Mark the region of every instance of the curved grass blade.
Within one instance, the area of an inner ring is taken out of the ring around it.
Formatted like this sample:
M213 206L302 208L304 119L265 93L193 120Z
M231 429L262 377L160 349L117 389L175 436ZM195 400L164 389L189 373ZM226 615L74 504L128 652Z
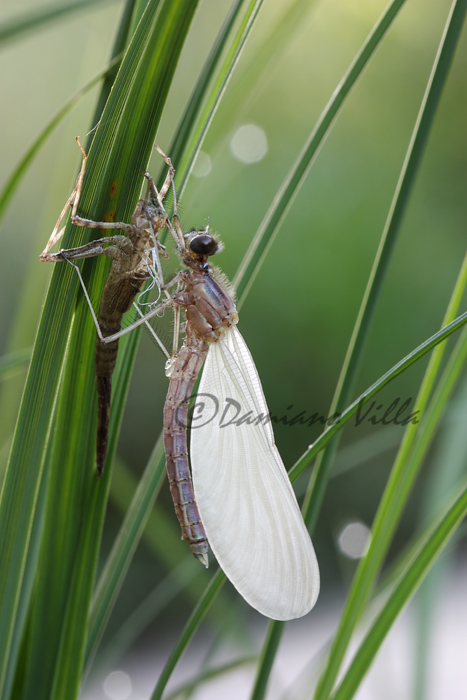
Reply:
M419 553L394 589L366 635L334 695L332 700L345 700L354 697L355 692L377 653L389 630L398 615L413 594L436 559L467 513L467 485L430 533Z
M460 390L448 407L444 429L438 443L431 456L433 464L429 474L421 511L421 526L426 527L441 508L462 478L467 460L467 444L465 438L465 426L467 422L467 382L465 376ZM415 662L414 685L412 693L414 700L425 700L429 683L429 667L434 638L434 623L439 610L439 605L444 594L444 584L448 574L454 570L455 549L451 545L430 572L418 592L416 601L414 646ZM461 535L459 527L451 544L457 542Z
M267 253L307 175L347 96L357 81L406 0L393 0L370 34L331 97L287 177L283 182L257 232L248 251L233 280L233 285L237 292L237 308L241 307Z
M209 668L201 672L194 681L187 682L166 697L166 700L175 700L180 697L189 698L196 691L200 688L203 683L212 680L237 669L256 663L258 657L254 656L246 656L213 668Z
M330 654L328 665L317 688L316 700L325 700L331 691L356 621L367 598L390 542L392 534L391 526L395 527L404 502L402 498L394 499L399 482L413 483L416 474L404 476L404 466L415 435L414 426L409 426L394 465L374 522L371 545L366 557L358 568L337 635ZM405 208L406 198L411 186L430 127L450 68L467 10L467 0L454 0L444 29L401 176L388 220L387 230L397 229ZM323 459L313 474L306 506L308 518L316 520L316 511L321 503L329 468ZM426 404L441 358L441 347L431 359L420 390L417 404L422 411ZM447 312L446 320L453 318L465 285L465 265L463 266ZM356 364L360 352L355 345L349 352ZM374 277L368 290L368 301L374 285L378 280ZM359 335L364 333L364 326L360 326ZM352 383L348 374L348 387ZM388 518L393 522L388 526Z
M71 97L67 101L44 127L9 177L0 195L0 222L3 217L10 201L17 189L37 153L50 135L63 119L70 110L78 103L80 99L111 71L114 67L119 65L121 56L116 56L107 66L95 76Z
M201 112L198 122L193 130L188 144L184 150L182 159L178 164L176 179L179 195L183 194L192 168L213 118L246 42L254 25L264 0L250 0L247 8L221 68L215 80L211 91Z
M212 578L210 583L187 623L181 635L160 676L154 691L151 696L151 700L160 700L169 679L175 667L207 612L226 579L221 569L220 568Z
M196 584L198 578L204 578L205 573L192 558L184 558L177 566L173 567L169 574L162 580L155 587L140 603L113 634L111 640L101 647L93 671L97 675L102 675L106 670L117 666L125 655L137 641L152 622L157 619L158 615L183 592L189 593L192 585Z
M328 427L295 464L288 474L292 482L307 468L312 460L352 417L374 396L385 386L434 348L467 323L467 311L428 339L394 366L363 393L343 412L333 424Z
M134 139L135 157L144 165L139 168L130 165L125 171L121 183L115 178L108 187L115 199L116 218L120 219L118 208L120 200L120 191L125 192L125 177L137 183L137 194L141 186L141 177L146 168L148 157L174 70L187 32L197 4L185 0L177 2L154 3L148 6L152 12L152 26L146 9L110 97L119 100L119 88L125 95L125 102L122 114L117 114L112 101L108 102L93 144L93 150L100 134L107 138L107 130L113 121L120 138L112 144L116 157L126 163L125 151ZM75 664L70 663L70 659L76 659L78 643L80 653L84 652L85 628L77 645L73 634L61 633L63 641L60 646L60 658L63 662L59 667L60 675L55 671L55 690L57 697L63 697L71 680L79 681ZM89 577L89 570L94 571L98 548L98 539L91 548L88 543L79 571ZM86 586L82 580L75 591L83 607L84 621L87 617L84 611L90 605L91 582ZM80 623L72 590L67 603L69 614L69 626L73 632ZM88 521L86 531L92 537L101 530L104 509L96 510L96 523ZM127 376L137 344L137 333L125 346ZM117 418L121 415L123 400L116 394L113 411ZM134 61L134 67L124 76L128 81L128 89L121 77L130 56ZM141 46L140 56L131 56L131 49L138 50L138 38ZM63 413L63 425L68 425L70 420L65 409ZM44 619L38 621L37 630L43 628ZM60 491L56 488L55 499L60 500ZM73 544L74 538L72 533L68 547ZM65 455L63 451L59 461L64 461ZM79 580L73 573L73 583ZM76 569L77 565L74 561L71 568ZM81 335L75 339L80 343ZM87 462L93 464L93 458ZM108 487L108 469L106 486ZM128 220L129 214L123 219Z
M348 401L369 328L405 209L427 140L456 46L463 20L462 10L458 15L450 16L436 57L405 160L367 287L352 335L331 406L330 414L339 413L341 409ZM304 516L311 533L313 533L338 442L336 439L319 457L311 479L309 489L303 507ZM258 700L264 696L267 681L274 656L272 649L270 654L264 655L269 667L260 671L255 689L252 697ZM381 31L378 27L373 31L372 36L378 35ZM271 217L270 231L274 235L273 221ZM258 232L266 232L267 228L263 224ZM326 693L320 696L318 687L318 698L326 698ZM391 6L383 18L392 10ZM348 72L349 77L352 73L352 68ZM359 64L357 58L354 65Z
M245 0L236 0L232 5L221 29L206 60L196 84L189 98L184 112L180 120L172 143L168 151L171 155L172 162L177 165L177 173L186 149L189 137L195 125L203 103L206 97L209 86L216 71L222 55ZM186 170L181 167L182 173L188 177ZM218 94L219 101L222 94ZM230 68L233 70L235 66Z
M73 698L78 690L89 603L108 484L96 485L93 467L93 428L94 380L92 374L92 322L83 304L79 304L74 315L77 285L66 266L56 265L29 373L2 496L0 512L2 570L0 574L0 636L2 647L8 650L0 659L0 695L8 696L36 569L38 551L37 528L31 540L32 526L40 515L37 509L38 497L43 477L58 387L60 395L53 442L47 510L32 625L28 628L30 648L43 643L44 630L50 633L51 652L41 669L31 652L31 665L27 680L34 688L35 697ZM106 215L128 220L137 198L166 95L196 4L187 0L177 0L162 4L150 2L120 71L93 143L83 193L82 210L102 219ZM83 232L69 226L64 244L75 245L83 242ZM97 264L91 292L103 281L103 268ZM63 361L67 341L69 349L65 365Z
M124 52L128 46L132 34L133 22L136 17L136 10L137 0L126 0L125 6L111 53L111 59L110 64L105 74L99 97L96 106L92 122L96 124L98 123L103 111L113 85L117 76L120 65L120 61ZM85 147L88 151L92 137L89 133L89 137Z
M118 539L107 562L106 571L113 570L114 576L108 576L104 573L99 583L100 597L94 601L94 613L88 659L99 635L95 627L104 625L109 610L105 611L106 607L112 605L129 563L125 556L131 557L136 540L129 546L123 542L132 533L131 537L140 537L142 532L139 528L138 523L146 520L151 506L148 500L136 507L132 506L125 521L125 529L121 531ZM173 153L180 153L185 143L186 138L192 129L201 103L209 86L210 77L214 72L243 0L233 7L208 58L181 122L183 129L178 132L170 152L173 161L177 166L177 173L181 170L185 181L188 175L173 157ZM248 7L229 54L230 59L225 62L221 70L222 80L215 83L218 87L211 95L211 102L217 105L222 96L227 81L236 64L240 50L248 37L259 9L259 2L252 2ZM143 478L152 479L146 471L152 469L149 463ZM115 434L111 427L110 436ZM125 548L126 555L121 556Z
M0 47L10 41L20 38L25 34L31 31L36 30L42 25L47 26L51 22L58 19L63 18L72 13L87 8L104 4L114 0L77 0L66 4L60 3L43 7L37 10L29 10L18 18L4 22L0 27Z
M88 665L94 654L115 601L152 508L160 490L165 474L165 458L162 439L158 439L146 469L136 491L109 556L94 593L89 621L89 631L87 636L85 665Z
M11 370L26 363L30 360L32 352L31 348L26 348L28 349L21 350L3 355L0 359L0 375L5 374Z

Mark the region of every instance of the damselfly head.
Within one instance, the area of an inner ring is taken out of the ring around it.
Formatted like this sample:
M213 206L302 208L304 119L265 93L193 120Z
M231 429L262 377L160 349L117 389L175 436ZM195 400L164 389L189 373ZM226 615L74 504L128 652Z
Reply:
M215 237L208 233L208 227L200 231L194 230L186 234L185 235L185 239L188 246L188 252L193 256L211 256L217 253L221 250L221 246L219 242Z

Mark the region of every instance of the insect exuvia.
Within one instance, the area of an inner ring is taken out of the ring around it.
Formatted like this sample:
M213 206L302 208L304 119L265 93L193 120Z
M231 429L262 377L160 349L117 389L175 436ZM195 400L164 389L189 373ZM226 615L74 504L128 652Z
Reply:
M82 166L74 189L63 209L46 247L39 258L44 262L55 262L70 261L104 255L111 258L112 266L102 294L97 322L83 282L82 284L98 330L95 359L98 402L98 420L96 450L96 461L98 477L102 475L107 449L111 396L111 382L118 351L118 337L124 313L130 309L143 285L150 278L155 279L160 287L163 283L159 256L168 257L158 239L158 234L165 226L167 215L162 203L172 182L174 173L170 160L158 149L169 167L168 173L162 189L158 192L150 175L146 172L147 186L146 197L138 201L130 224L122 222L97 222L77 216L87 157L77 137L77 142L83 154ZM117 235L98 239L80 247L61 251L57 254L49 254L50 250L63 234L64 228L58 230L68 209L73 203L72 220L74 224L85 227L126 231L127 236ZM111 342L108 336L116 336ZM79 268L74 266L79 275Z
M112 334L98 329L103 345L115 342L120 336L166 308L173 307L175 316L174 350L166 365L169 385L164 411L164 441L167 471L176 512L182 529L182 538L187 540L195 557L208 566L208 542L225 574L250 605L266 616L280 620L288 620L307 614L315 604L319 591L319 570L312 544L286 471L276 446L270 422L234 424L221 428L209 419L191 433L190 456L187 447L187 422L188 406L195 381L205 363L198 393L216 396L220 404L231 399L256 415L267 415L268 411L258 374L246 344L237 328L238 317L232 292L226 278L211 266L209 259L220 250L220 242L206 230L183 233L177 214L175 196L173 224L165 213L161 202L174 179L169 158L169 173L160 194L151 183L152 202L164 221L151 214L152 243L156 254L160 252L157 234L166 223L175 241L184 268L168 284L164 284L161 271L152 268L168 297L130 327ZM101 246L108 241L122 251L128 240L125 236L113 236L83 247L49 255L64 209L53 239L40 259L58 261L109 253ZM179 311L184 311L186 321L184 341L178 350ZM103 226L76 216L76 197L73 220L80 225ZM148 227L141 223L138 230L140 236ZM129 225L120 225L130 236ZM166 292L168 288L176 288L171 296ZM133 214L133 235L137 225Z

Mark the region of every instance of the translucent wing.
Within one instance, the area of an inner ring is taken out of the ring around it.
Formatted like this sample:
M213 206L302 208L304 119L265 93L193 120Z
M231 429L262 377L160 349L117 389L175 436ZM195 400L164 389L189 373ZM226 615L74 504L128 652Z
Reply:
M287 474L275 444L270 422L264 420L268 412L259 377L249 350L237 329L231 327L222 339L210 346L199 389L191 432L191 462L195 495L211 549L229 579L251 606L270 618L281 620L293 619L308 613L315 603L319 592L319 570L314 551Z

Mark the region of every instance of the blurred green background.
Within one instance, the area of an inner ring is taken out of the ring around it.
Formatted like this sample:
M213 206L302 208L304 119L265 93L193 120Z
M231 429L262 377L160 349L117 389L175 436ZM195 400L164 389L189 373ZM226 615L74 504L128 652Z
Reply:
M450 4L447 0L430 3L412 0L404 7L342 111L279 232L240 312L240 328L254 356L271 412L277 416L316 413L326 416ZM226 244L217 264L232 279L268 207L337 84L386 4L384 0L266 1L201 150L210 160L200 159L181 202L183 228L211 226ZM378 306L355 391L355 397L439 327L465 252L465 223L467 216L467 159L466 37L460 42ZM99 71L107 62L122 8L120 2L103 2L1 46L1 186L42 127L69 97ZM16 194L1 225L0 354L31 347L52 268L39 264L38 257L74 184L81 157L73 138L89 131L98 86L79 103L47 141ZM360 520L370 525L403 429L364 422L356 428L354 421L344 430L339 465L355 466L331 482L315 538L326 593L347 580L348 570L335 541L347 521ZM147 336L142 341L127 403L118 455L138 477L160 432L167 384L162 355ZM156 142L167 150L186 101L231 2L224 0L203 0L180 61ZM275 427L276 441L288 469L320 434L320 427L279 425ZM25 370L17 369L2 380L0 435L4 462L18 406L18 387L24 382ZM261 160L247 164L232 153L236 133L244 125L254 125L264 132L268 145ZM419 363L379 395L378 405L415 397L427 361ZM141 546L122 599L123 603L150 590L153 583L151 558ZM399 545L414 528L423 491L422 483L400 527ZM0 22L37 7L35 1L2 0ZM110 507L105 544L110 544L121 515ZM162 500L169 514L172 508L166 487ZM158 154L151 159L151 173L159 172Z

